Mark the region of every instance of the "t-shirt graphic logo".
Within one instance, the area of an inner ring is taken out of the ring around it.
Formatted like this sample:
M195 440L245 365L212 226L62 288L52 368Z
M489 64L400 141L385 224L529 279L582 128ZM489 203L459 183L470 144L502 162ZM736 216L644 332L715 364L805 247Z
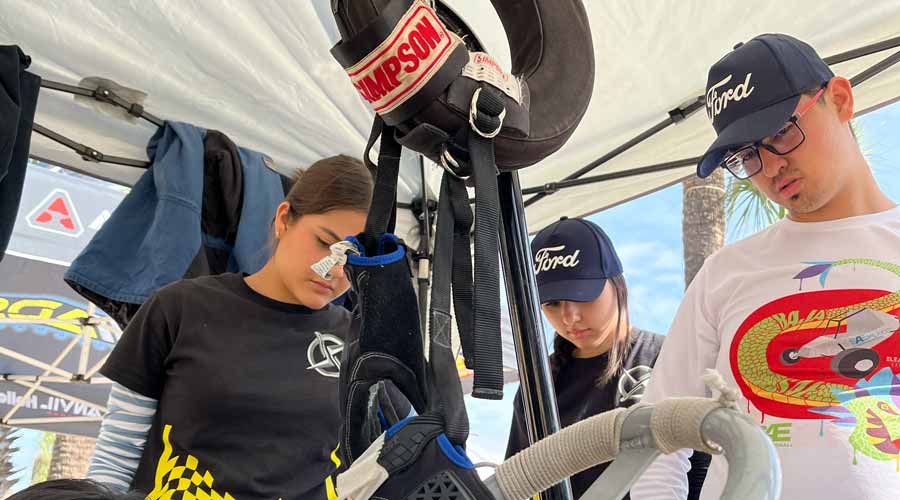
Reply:
M540 274L541 272L553 270L560 266L567 268L574 268L581 262L577 259L581 250L576 250L575 252L568 254L551 255L551 253L563 252L566 248L565 244L559 246L542 248L535 253L535 273Z
M750 85L752 73L748 73L745 78L744 82L737 85L733 88L719 92L720 88L729 83L732 79L733 75L729 75L711 87L706 94L706 106L709 119L714 120L728 105L729 101L733 102L737 102L749 97L755 88Z
M340 355L344 347L343 340L332 334L323 334L315 331L316 338L309 344L307 351L308 362L309 362L308 370L314 370L322 376L333 378L338 378L340 369Z
M622 404L630 401L634 403L640 402L643 395L650 380L651 372L651 367L644 365L637 365L625 371L619 379L618 384L617 393L619 397L618 403Z
M76 238L80 236L84 230L69 193L62 189L56 188L46 197L28 214L26 220L28 225L35 229Z

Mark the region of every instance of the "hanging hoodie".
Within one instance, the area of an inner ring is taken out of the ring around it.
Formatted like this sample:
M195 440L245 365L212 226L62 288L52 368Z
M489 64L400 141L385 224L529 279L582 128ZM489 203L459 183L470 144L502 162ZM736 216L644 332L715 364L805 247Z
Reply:
M3 259L10 239L21 199L27 165L33 121L41 82L41 78L24 70L30 65L31 59L17 46L0 46L0 260Z

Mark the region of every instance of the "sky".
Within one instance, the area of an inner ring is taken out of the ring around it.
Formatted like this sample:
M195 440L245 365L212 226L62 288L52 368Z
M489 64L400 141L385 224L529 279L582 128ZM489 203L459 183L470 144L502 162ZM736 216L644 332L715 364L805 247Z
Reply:
M622 261L629 290L629 304L632 321L639 328L665 334L683 295L683 264L681 234L682 189L680 184L588 217L606 231L613 242ZM900 178L897 174L900 162L900 102L857 119L861 129L860 141L882 190L896 202L900 202ZM475 462L484 461L499 462L503 459L512 411L512 400L518 384L507 384L502 402L467 399L471 429L469 448ZM28 485L31 475L31 466L38 451L42 433L23 429L17 444L20 449L13 457L14 467L21 470L21 480L14 491ZM546 334L553 334L545 323ZM736 235L730 234L728 239L735 239Z

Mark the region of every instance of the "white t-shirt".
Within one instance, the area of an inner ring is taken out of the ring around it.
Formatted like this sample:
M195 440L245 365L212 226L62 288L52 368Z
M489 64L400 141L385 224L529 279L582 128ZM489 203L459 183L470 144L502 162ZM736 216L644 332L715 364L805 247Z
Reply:
M644 401L655 402L668 397L710 395L700 377L706 368L716 368L730 385L741 389L740 407L754 418L774 442L783 469L783 499L886 500L900 499L900 206L880 213L818 223L800 223L784 219L756 235L726 247L708 259L687 291L657 361ZM689 451L659 458L632 489L632 500L685 499ZM701 496L702 500L719 499L725 483L727 464L722 456L714 456Z

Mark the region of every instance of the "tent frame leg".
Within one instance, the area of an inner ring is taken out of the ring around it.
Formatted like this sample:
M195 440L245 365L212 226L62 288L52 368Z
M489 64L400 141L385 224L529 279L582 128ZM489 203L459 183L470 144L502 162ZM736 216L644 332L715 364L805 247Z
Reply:
M511 320L512 332L516 348L521 392L529 437L532 443L548 435L559 431L560 426L541 317L540 306L529 243L520 183L517 172L502 172L498 178L501 219L500 247ZM572 500L574 495L567 480L542 493L542 498L546 500Z

